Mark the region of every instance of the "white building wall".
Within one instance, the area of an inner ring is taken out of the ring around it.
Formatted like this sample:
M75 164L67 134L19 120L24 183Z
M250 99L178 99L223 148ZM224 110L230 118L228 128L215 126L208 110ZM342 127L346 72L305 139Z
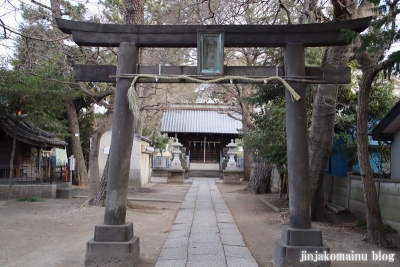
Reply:
M64 149L54 148L53 156L54 154L56 157L56 165L64 165L68 163L68 159L66 150Z
M141 143L141 139L135 135L132 150L130 162L129 180L128 183L129 186L140 186L150 181L151 171L151 165L150 161L151 155L141 152L141 145L144 144L148 145L148 143L144 142ZM111 131L107 131L109 132L104 133L100 141L99 161L99 165L100 177L102 177L107 159L108 150L111 143Z
M101 179L107 159L107 156L109 152L109 148L111 143L111 131L106 131L102 136L100 142L99 152L98 159L99 165L100 179Z
M141 145L140 140L141 139L136 136L135 135L132 148L131 161L129 175L129 180L128 185L131 186L140 186L142 185L141 176L141 161L140 163L141 155Z
M151 178L151 156L150 154L142 153L141 156L141 166L142 164L141 173L141 179L142 185L150 182Z
M391 162L390 166L391 170L391 178L394 179L400 179L400 129L398 129L394 136L391 146Z

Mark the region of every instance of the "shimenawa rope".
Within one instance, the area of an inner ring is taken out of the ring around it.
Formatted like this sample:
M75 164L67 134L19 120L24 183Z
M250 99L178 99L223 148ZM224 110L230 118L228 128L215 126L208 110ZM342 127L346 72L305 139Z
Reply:
M226 76L214 79L209 80L205 80L199 79L192 77L183 75L173 76L162 76L158 75L138 74L134 78L128 91L127 95L129 106L133 113L135 117L139 117L140 102L139 98L135 89L135 85L139 78L152 78L157 80L161 78L169 80L179 79L183 79L191 81L195 83L203 83L201 84L210 83L216 83L228 80L232 83L236 80L243 80L251 82L264 82L265 84L272 80L276 80L280 81L291 94L293 100L293 97L297 101L301 98L296 92L283 78L278 76L274 76L266 78L252 78L240 76Z

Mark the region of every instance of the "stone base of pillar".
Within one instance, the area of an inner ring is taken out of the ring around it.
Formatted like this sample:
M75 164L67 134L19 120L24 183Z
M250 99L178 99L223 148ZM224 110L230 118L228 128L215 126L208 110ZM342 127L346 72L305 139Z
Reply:
M239 184L240 182L240 177L243 172L242 170L236 169L231 170L225 169L227 170L223 170L223 183L226 184Z
M139 259L140 248L139 243L139 237L133 235L133 222L128 222L122 225L110 225L100 224L95 227L95 233L94 238L88 241L86 245L85 267L104 266L115 266L119 267L132 266L137 266Z
M183 169L168 169L167 172L168 174L167 179L167 183L184 183L185 175L185 170Z
M288 225L284 225L282 228L282 238L275 241L274 259L273 259L275 266L279 267L298 266L320 266L324 267L332 265L329 259L330 248L322 244L322 232L318 229L298 229L292 228Z

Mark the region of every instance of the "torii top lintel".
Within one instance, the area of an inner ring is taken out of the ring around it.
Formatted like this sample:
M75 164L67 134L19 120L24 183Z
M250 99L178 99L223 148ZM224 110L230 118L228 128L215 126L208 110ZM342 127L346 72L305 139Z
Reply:
M343 29L351 30L356 32L360 32L366 29L371 21L371 16L366 18L337 22L293 25L124 25L91 23L57 19L57 26L65 33L72 34L74 42L80 46L118 47L120 43L125 42L134 43L141 47L197 47L197 30L224 30L225 34L224 47L283 47L289 43L302 43L305 47L336 46L347 45L346 41L340 39Z

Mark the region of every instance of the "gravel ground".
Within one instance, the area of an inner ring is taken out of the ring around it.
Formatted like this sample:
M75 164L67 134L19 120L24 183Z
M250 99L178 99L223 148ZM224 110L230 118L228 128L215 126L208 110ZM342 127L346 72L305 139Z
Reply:
M224 199L229 207L248 247L259 265L263 267L273 267L273 256L275 239L281 239L281 228L283 223L287 223L287 211L276 212L260 201L260 196L245 194L242 189L247 185L226 185L220 184L219 187ZM340 215L330 214L330 222L312 222L313 228L321 229L324 244L330 247L331 254L335 254L339 253L350 254L353 252L356 254L367 254L367 261L332 261L331 267L345 267L350 266L354 267L391 266L400 266L400 249L386 249L360 241L365 233L365 230L355 226L355 222L358 218L348 213L343 213ZM287 201L279 200L279 194L275 193L262 196L271 203L279 204L280 207L287 207ZM393 254L393 262L380 260L374 261L372 257L373 252L388 255ZM400 246L400 239L399 234L388 234L387 238L391 240L398 246Z
M79 207L84 198L66 199L46 199L45 202L32 203L13 200L0 200L0 267L19 267L28 265L33 267L60 266L64 267L75 266L83 266L87 241L93 238L95 225L103 221L104 208L92 207ZM148 185L143 189L130 188L129 197L137 199L155 199L173 202L153 201L134 201L133 209L127 209L127 221L134 221L134 234L140 237L140 262L139 267L147 267L154 266L172 226L180 206L179 201L183 200L190 184L176 185L158 183ZM272 260L275 240L280 238L282 224L285 220L285 212L275 212L263 203L258 196L243 193L244 184L238 185L230 185L218 184L221 194L229 207L247 245L259 265L265 267L273 266ZM324 243L331 248L331 253L367 253L369 259L365 262L332 262L332 266L400 266L400 257L399 249L389 250L370 245L361 241L365 230L351 226L356 217L336 217L333 223L313 223L313 227L322 229ZM393 264L386 261L372 261L372 251L386 255L395 254ZM276 194L265 196L270 202L284 206L285 202L279 200ZM392 234L388 237L393 240L395 244L400 245L400 239L398 234ZM84 188L83 195L89 191Z
M79 207L84 198L73 199L47 199L43 202L22 202L15 200L0 200L0 267L19 267L28 265L32 267L57 266L67 267L74 266L83 266L86 249L86 242L93 238L95 225L103 221L104 208L94 207ZM133 201L133 209L127 209L127 221L134 221L134 235L140 236L140 267L147 267L154 266L163 245L169 233L178 210L181 204L176 202ZM189 185L180 185L153 184L150 190L138 190L132 189L128 197L143 198L154 198L178 201L183 200ZM81 191L84 194L89 190L85 189Z

